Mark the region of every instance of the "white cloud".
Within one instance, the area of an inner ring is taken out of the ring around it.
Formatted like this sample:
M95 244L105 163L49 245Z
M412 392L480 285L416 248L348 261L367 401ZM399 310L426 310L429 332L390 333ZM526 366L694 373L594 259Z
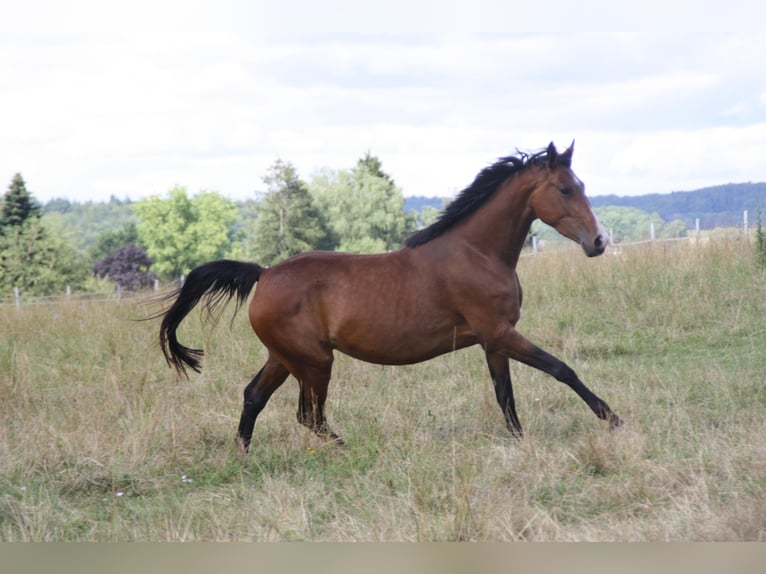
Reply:
M766 180L763 158L766 117L766 36L759 34L670 33L666 34L512 34L507 31L534 10L515 12L502 3L468 9L465 4L412 4L409 20L400 18L403 2L370 9L356 2L339 11L323 3L242 3L130 3L115 12L113 6L92 2L48 3L45 10L26 2L18 5L14 22L29 21L0 37L0 185L20 170L40 200L62 195L85 200L162 193L174 184L217 190L234 197L251 197L267 168L277 157L293 162L305 178L320 167L349 168L367 149L378 155L406 194L447 194L465 186L484 165L519 148L536 149L554 139L560 146L577 139L575 166L592 193L629 193L667 191L738 180Z

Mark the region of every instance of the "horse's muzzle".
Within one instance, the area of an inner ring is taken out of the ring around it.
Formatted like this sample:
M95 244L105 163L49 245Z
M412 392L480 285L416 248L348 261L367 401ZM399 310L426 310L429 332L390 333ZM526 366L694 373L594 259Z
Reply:
M587 256L592 257L598 256L604 253L608 244L608 240L604 234L599 234L591 241L582 241L581 245Z

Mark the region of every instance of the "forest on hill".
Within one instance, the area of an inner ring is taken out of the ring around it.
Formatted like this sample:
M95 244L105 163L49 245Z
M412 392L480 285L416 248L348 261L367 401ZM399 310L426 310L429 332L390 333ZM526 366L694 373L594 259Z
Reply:
M617 207L627 207L637 209L648 214L655 214L665 222L680 220L689 228L694 228L696 218L700 220L701 229L710 229L720 226L725 226L726 221L741 221L743 212L747 210L754 220L758 211L766 212L766 182L758 183L731 183L713 186L690 191L675 191L668 193L656 193L633 196L604 195L589 197L594 208ZM447 202L449 198L417 196L406 197L405 209L420 212L426 206L439 210Z
M766 210L766 183L732 183L708 187L692 191L676 191L669 193L656 193L637 196L625 196L607 195L591 197L591 202L594 207L632 207L651 214L657 213L665 222L682 220L687 227L694 228L695 219L699 219L702 230L722 226L722 222L729 220L741 220L746 209L754 219L759 210Z
M590 197L591 204L604 227L611 232L616 242L646 240L650 235L650 228L654 228L657 238L684 237L689 230L695 230L698 219L701 231L722 228L742 227L743 213L747 210L749 220L754 226L759 217L763 221L766 210L766 183L731 183L690 191L679 191L631 196L606 195ZM420 212L424 209L439 210L448 202L448 198L413 196L406 198L405 209ZM532 233L545 240L558 240L557 234L551 229L538 221L533 225Z

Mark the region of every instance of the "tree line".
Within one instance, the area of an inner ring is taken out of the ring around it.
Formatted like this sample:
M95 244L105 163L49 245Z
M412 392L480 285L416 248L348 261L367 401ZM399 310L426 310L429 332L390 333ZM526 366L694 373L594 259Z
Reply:
M179 278L201 263L223 257L253 260L268 265L304 251L319 249L367 253L397 249L410 234L434 218L438 210L428 207L417 213L406 211L404 195L391 176L384 171L380 159L368 152L350 169L320 171L307 182L300 178L294 164L277 159L262 179L266 189L247 202L234 202L216 191L203 191L191 196L185 187L175 186L162 196L156 195L137 202L112 197L108 203L75 204L65 199L55 199L42 206L31 195L21 174L16 174L0 202L0 297L8 297L16 287L29 296L63 292L66 287L84 291L102 291L116 286L133 291L151 286L157 278L164 281Z
M116 287L133 291L151 286L157 278L164 281L177 279L199 264L218 258L246 259L269 265L306 250L331 250L366 253L397 250L411 233L435 220L446 199L409 198L418 209L407 209L404 195L377 157L368 152L351 169L322 169L306 181L300 178L294 165L278 158L261 178L265 189L246 201L232 201L216 191L201 191L193 196L182 185L138 202L113 197L107 202L74 203L65 199L54 199L41 206L30 193L21 174L15 175L0 202L0 297L9 297L15 287L30 296L64 292L67 286L79 291L105 291ZM594 198L595 209L604 227L613 231L616 242L646 239L651 224L659 238L684 236L688 225L682 220L666 220L660 213L641 210L635 206L611 205L602 198ZM530 232L543 239L559 239L554 230L537 221Z
M703 228L709 228L722 218L740 218L745 209L754 215L759 209L766 209L766 183L754 183L732 183L704 188L692 191L676 191L669 193L656 193L624 197L612 195L596 196L591 199L593 207L628 207L637 209L647 213L655 213L664 221L680 220L690 227L699 219Z

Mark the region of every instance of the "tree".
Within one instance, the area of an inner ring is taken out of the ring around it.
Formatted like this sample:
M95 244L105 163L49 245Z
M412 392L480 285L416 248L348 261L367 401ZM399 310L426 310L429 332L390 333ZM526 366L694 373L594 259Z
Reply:
M412 212L415 218L415 229L422 229L429 226L435 222L436 222L442 211L430 205L423 205L420 211Z
M41 214L41 210L40 206L34 199L31 194L27 191L25 183L20 173L16 173L3 197L2 208L0 211L0 233L3 233L11 227L19 227L32 218L39 218Z
M594 210L602 225L607 230L613 230L614 242L646 240L650 238L651 226L654 225L655 236L659 237L665 224L661 217L656 213L651 214L632 207L616 207L611 206L598 208ZM681 231L674 227L676 233Z
M236 205L216 192L205 191L192 198L188 197L186 188L177 186L170 190L166 198L153 196L136 204L135 209L139 219L137 227L139 242L154 261L154 270L158 275L168 278L188 273L193 268L208 261L224 257L232 246L232 228L237 216Z
M316 250L332 250L335 245L329 226L323 214L318 208L304 182L298 177L296 169L291 163L277 160L269 169L263 180L267 187L267 192L257 207L255 221L251 227L246 249L248 256L264 264L271 264L301 252Z
M136 224L137 218L133 206L128 200L123 201L112 196L108 202L98 202L88 201L80 203L62 199L52 199L44 204L42 210L42 218L47 229L51 231L55 229L66 233L72 243L81 249L86 250L94 254L94 259L101 258L114 248L125 245L128 241L113 246L105 251L96 245L103 234L112 234L130 224ZM131 241L136 242L135 237Z
M16 288L26 295L46 295L63 292L67 285L76 288L84 284L87 277L87 265L83 256L59 234L50 234L42 222L40 205L28 191L21 175L17 172L3 198L0 214L0 293L9 294Z
M16 287L25 295L47 295L63 293L67 286L77 289L84 285L88 275L88 265L83 255L63 238L48 233L39 218L31 218L22 225L8 227L0 237L0 293L10 295Z
M380 160L368 152L353 169L340 171L325 170L318 173L312 180L312 190L327 216L333 230L339 240L338 250L360 253L383 252L399 248L407 236L417 228L416 215L404 213L404 196L391 177L383 171Z
M109 230L101 233L90 251L94 259L98 260L103 258L120 248L131 244L136 245L139 240L137 228L136 224L132 221L115 230Z
M63 198L52 198L42 206L42 214L55 213L59 213L63 214L68 213L73 209L74 205L69 199Z
M657 237L665 239L670 238L675 238L686 237L688 233L688 230L685 223L680 218L667 223L663 223L657 233Z
M121 288L126 290L133 291L151 287L157 277L149 269L152 262L144 250L131 243L118 248L108 254L94 265L93 270L97 277L107 277Z

